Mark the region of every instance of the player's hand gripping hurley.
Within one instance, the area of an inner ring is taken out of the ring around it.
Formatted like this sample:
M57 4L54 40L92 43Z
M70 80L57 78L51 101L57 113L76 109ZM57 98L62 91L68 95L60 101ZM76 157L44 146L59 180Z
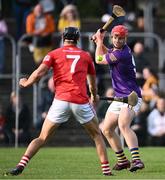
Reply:
M100 100L106 100L115 101L127 103L132 106L135 106L136 105L138 101L138 97L136 92L132 91L128 96L124 97L100 97Z

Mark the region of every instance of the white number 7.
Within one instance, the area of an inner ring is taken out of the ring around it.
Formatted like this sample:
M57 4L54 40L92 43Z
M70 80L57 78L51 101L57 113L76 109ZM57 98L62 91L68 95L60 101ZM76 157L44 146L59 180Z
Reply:
M80 58L80 55L67 55L65 56L69 59L73 59L73 61L71 65L71 71L70 69L71 73L73 73L75 72L75 68L77 63Z

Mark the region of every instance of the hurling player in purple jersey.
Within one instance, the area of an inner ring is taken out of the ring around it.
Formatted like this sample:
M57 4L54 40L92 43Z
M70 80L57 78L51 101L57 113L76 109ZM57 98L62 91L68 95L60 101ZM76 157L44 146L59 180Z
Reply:
M116 170L120 170L129 168L131 172L144 168L144 165L140 158L138 144L137 136L130 127L132 120L137 112L138 112L142 102L141 93L136 81L135 70L136 72L134 60L130 49L126 43L128 34L128 31L126 27L122 25L118 25L113 28L111 34L111 40L113 47L110 49L105 46L103 42L105 35L105 31L101 33L100 29L94 34L92 38L96 44L96 50L95 54L96 58L96 64L109 64L110 69L110 73L112 81L112 85L114 89L116 97L124 97L129 95L133 91L137 92L138 98L138 102L136 106L132 107L126 103L113 101L110 105L106 113L104 121L100 124L100 128L104 136L105 136L113 150L116 152L117 162L113 169ZM115 131L117 126L122 134L131 153L132 159L131 163L126 157L122 148L121 141L118 135Z

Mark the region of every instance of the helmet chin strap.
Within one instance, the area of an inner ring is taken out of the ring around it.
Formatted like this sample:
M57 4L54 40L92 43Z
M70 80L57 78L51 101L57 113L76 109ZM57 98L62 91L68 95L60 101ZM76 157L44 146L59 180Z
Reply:
M121 48L116 47L113 43L113 46L116 50L117 49L122 49L124 47L125 43L121 46Z

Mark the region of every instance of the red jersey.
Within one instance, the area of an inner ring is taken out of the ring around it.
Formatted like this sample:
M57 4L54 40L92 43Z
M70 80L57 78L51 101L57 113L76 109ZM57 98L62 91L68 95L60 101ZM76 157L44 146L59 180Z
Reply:
M46 64L49 68L52 67L53 69L53 76L55 88L55 98L62 100L79 104L83 104L88 102L88 98L87 91L86 82L87 74L95 75L96 74L93 61L92 58L88 52L84 51L77 47L73 45L68 45L70 46L64 46L48 53L44 58L42 63Z

